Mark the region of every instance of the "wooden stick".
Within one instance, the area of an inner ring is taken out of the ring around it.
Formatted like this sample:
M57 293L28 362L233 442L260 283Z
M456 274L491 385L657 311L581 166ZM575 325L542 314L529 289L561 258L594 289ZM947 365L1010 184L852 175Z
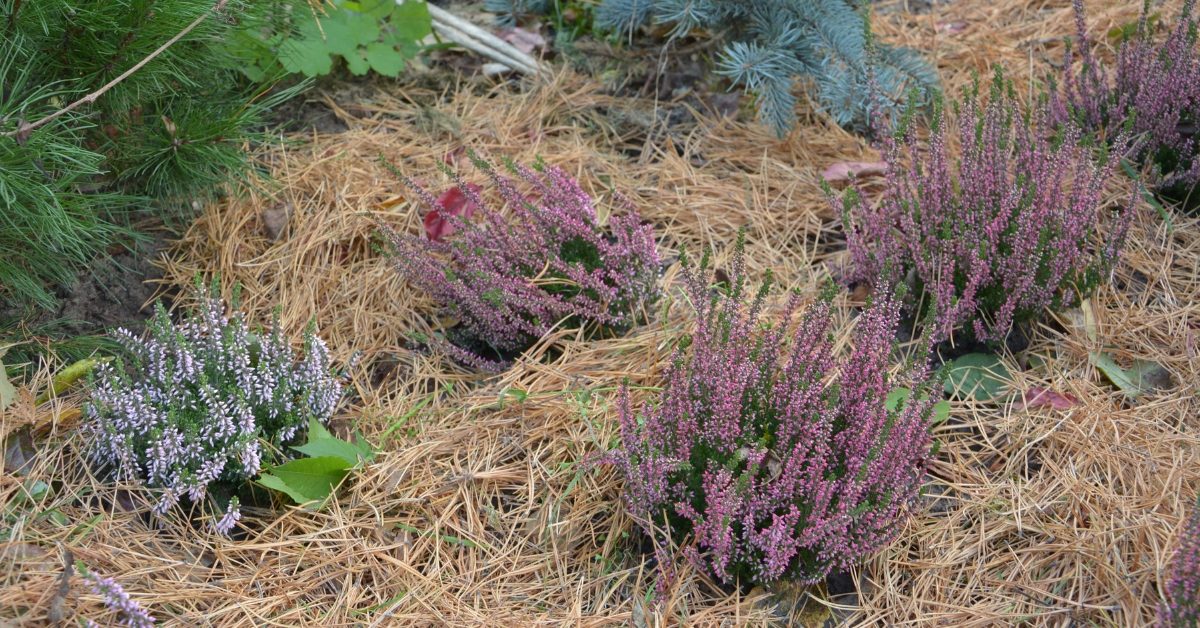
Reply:
M445 38L465 48L526 74L535 75L541 74L543 70L537 59L523 52L492 34L445 10L432 4L428 4L428 9L433 20L433 27Z

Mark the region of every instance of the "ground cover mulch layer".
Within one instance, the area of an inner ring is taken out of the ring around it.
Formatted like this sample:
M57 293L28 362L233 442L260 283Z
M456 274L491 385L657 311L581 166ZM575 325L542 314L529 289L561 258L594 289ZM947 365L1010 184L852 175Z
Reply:
M592 80L563 70L547 82L491 85L470 79L433 90L419 80L380 90L361 102L328 102L346 128L340 133L300 135L260 156L269 177L243 186L205 211L161 259L163 288L171 291L217 275L227 296L240 284L242 308L260 323L278 317L294 339L313 320L339 362L358 356L350 402L335 419L335 431L360 430L384 451L323 510L248 511L232 540L189 526L181 513L153 520L146 496L93 477L81 453L78 397L66 396L37 407L25 397L0 421L5 435L32 424L36 454L23 475L0 478L0 502L13 504L31 480L54 487L25 512L58 511L63 517L7 517L11 541L0 546L0 620L35 624L113 619L78 580L63 580L64 553L119 581L136 600L169 625L825 625L1143 625L1152 621L1179 526L1199 488L1200 223L1176 214L1169 225L1150 207L1139 206L1127 252L1108 286L1075 310L1048 318L1032 331L1028 350L1002 356L1013 375L1009 398L993 403L954 401L951 419L934 430L941 443L923 499L893 545L829 586L729 592L684 565L664 595L655 602L656 566L640 550L613 471L588 462L615 442L617 388L628 379L638 401L658 384L663 360L690 320L677 288L679 250L715 247L720 268L740 228L746 229L748 267L755 277L770 269L784 286L814 294L842 260L840 222L819 190L820 173L832 163L876 159L865 143L806 110L792 135L781 141L752 123L702 115L683 131L628 123L654 117L656 103L612 96ZM422 211L379 160L381 156L435 190L450 184L436 167L466 148L529 163L540 156L574 174L611 209L614 189L629 197L660 237L666 295L642 324L622 337L590 341L568 330L550 334L502 374L486 378L421 349L408 338L449 324L423 295L404 283L378 246L376 220L417 234ZM1028 85L1061 58L1061 38L1072 31L1069 2L941 3L920 14L883 2L874 20L881 37L930 51L950 92L1002 62L1019 85ZM1133 400L1111 385L1091 362L1102 351L1126 367L1136 359L1158 362L1171 375L1159 389ZM1089 5L1093 33L1136 19L1140 2L1111 8ZM1027 390L1050 389L1076 401L1065 409L1027 407ZM857 295L838 297L839 328L851 329ZM1131 183L1117 180L1108 194L1112 203L1126 202Z

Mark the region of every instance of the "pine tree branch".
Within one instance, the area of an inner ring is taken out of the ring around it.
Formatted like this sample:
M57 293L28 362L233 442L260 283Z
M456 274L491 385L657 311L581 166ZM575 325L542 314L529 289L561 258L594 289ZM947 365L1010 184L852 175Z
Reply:
M0 133L0 137L15 137L18 143L23 143L32 131L85 104L92 104L101 96L115 86L142 68L193 30L212 14L218 12L224 8L229 0L217 0L213 7L203 13L173 37L133 66L98 89L82 97L59 110L47 115L32 123L19 121L17 129Z

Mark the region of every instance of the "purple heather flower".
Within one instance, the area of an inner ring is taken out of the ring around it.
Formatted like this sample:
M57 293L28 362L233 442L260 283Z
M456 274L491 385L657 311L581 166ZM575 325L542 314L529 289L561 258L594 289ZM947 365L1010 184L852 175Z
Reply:
M539 171L512 164L513 178L503 176L481 159L474 162L488 175L507 212L490 209L474 188L458 180L459 188L470 203L481 208L479 221L469 221L459 216L447 216L456 233L444 242L399 233L383 224L380 228L393 246L395 263L402 274L460 320L467 331L499 352L520 351L565 319L609 327L632 326L642 306L656 298L659 261L652 229L632 211L610 218L607 229L600 226L592 198L564 171L550 165ZM493 370L497 365L461 350L450 352L470 364ZM405 179L428 208L437 208L432 195Z
M1068 49L1061 76L1061 91L1057 87L1050 92L1050 113L1053 123L1074 123L1088 131L1115 135L1122 132L1130 133L1141 141L1128 148L1143 160L1168 160L1169 171L1160 173L1159 185L1170 186L1179 183L1194 185L1200 181L1200 136L1193 130L1200 117L1200 48L1197 44L1198 21L1194 16L1195 0L1185 0L1178 19L1163 42L1155 45L1150 39L1149 2L1144 5L1134 36L1122 42L1118 50L1114 69L1102 66L1092 53L1092 43L1087 33L1083 0L1074 0L1077 40Z
M228 504L224 514L214 525L215 530L220 534L227 536L236 524L241 518L240 508L239 510L240 502L236 497L233 497Z
M846 568L890 542L918 491L932 443L928 428L935 401L924 366L915 366L896 378L888 375L899 311L898 301L884 292L858 318L853 351L840 359L835 353L831 330L831 290L795 320L802 298L792 294L781 321L770 321L763 315L769 283L754 295L747 294L740 246L732 265L727 293L708 286L706 263L683 270L687 292L697 311L694 331L673 355L659 400L635 413L624 390L618 404L622 445L608 456L625 478L625 502L661 555L668 541L664 526L694 564L721 580L767 582L786 577L812 583L836 569ZM902 407L889 408L885 399L901 384L914 390Z
M1179 546L1171 563L1166 590L1166 603L1160 606L1157 625L1163 628L1190 628L1200 625L1200 502L1196 502L1179 540Z
M121 585L111 578L100 576L94 572L89 571L83 576L94 594L101 597L105 605L110 609L122 615L122 625L134 628L143 628L155 625L155 619L136 602L130 598Z
M136 480L161 491L153 512L160 516L185 497L194 504L205 500L213 483L237 485L258 476L265 454L270 462L307 427L309 419L328 423L342 398L342 383L331 373L328 349L311 331L305 336L305 357L298 362L280 331L251 333L240 314L226 317L221 299L204 295L199 308L179 323L174 325L160 305L149 327L149 337L143 340L122 329L114 335L130 356L129 364L100 366L86 413L86 426L93 436L90 457L109 468L118 480ZM235 505L218 518L217 530L228 531L240 516Z
M913 300L934 312L933 340L947 339L960 327L980 341L1002 341L1014 322L1034 318L1045 306L1058 307L1088 294L1114 261L1123 243L1133 203L1115 212L1105 245L1095 242L1097 226L1104 221L1103 190L1118 160L1111 158L1096 163L1078 128L1067 123L1056 138L1041 106L1023 114L1011 86L998 69L988 103L982 105L977 89L967 94L953 118L938 108L926 148L922 148L912 121L904 120L895 136L884 134L883 147L888 166L882 200L872 203L856 189L848 190L842 202L851 262L848 277L852 281L908 281L917 285ZM954 161L948 146L956 130L962 156ZM1118 153L1124 140L1116 139ZM831 192L830 203L839 204Z

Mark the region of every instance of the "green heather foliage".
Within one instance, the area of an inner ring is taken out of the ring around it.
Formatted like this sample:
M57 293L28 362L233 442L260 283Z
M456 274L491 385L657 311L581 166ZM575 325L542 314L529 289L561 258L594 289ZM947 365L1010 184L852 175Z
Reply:
M695 565L725 583L765 583L788 577L812 584L833 570L846 569L883 547L895 536L918 493L932 446L929 428L940 410L923 358L890 375L900 304L883 289L857 320L853 350L838 355L831 312L832 288L800 314L801 295L793 292L780 319L767 312L768 279L756 293L746 278L740 243L725 288L709 283L707 257L696 268L685 263L683 275L690 303L696 310L694 329L674 350L665 372L663 392L638 412L624 391L619 406L621 445L608 456L625 480L625 501L634 519L653 541L666 581L671 574L667 551L674 542Z
M989 96L974 85L949 114L937 106L928 140L922 140L909 115L901 119L893 135L884 138L882 147L887 166L882 199L875 203L853 186L839 199L830 192L834 208L843 210L851 260L850 281L872 281L881 274L891 282L911 282L915 317L923 320L930 307L936 317L934 335L940 341L964 331L963 340L1002 342L1013 324L1035 319L1046 308L1063 309L1088 296L1104 279L1119 255L1132 214L1131 204L1112 209L1105 205L1104 186L1111 176L1117 159L1096 158L1076 125L1056 131L1043 106L1025 110L1010 83L997 68ZM955 142L962 148L958 157L948 148ZM1098 236L1101 225L1109 225L1103 242ZM1119 154L1126 140L1119 138L1113 151Z
M873 109L892 110L916 87L928 92L936 91L938 82L934 69L914 50L888 46L873 40L867 15L845 0L602 0L595 12L596 26L626 33L647 22L673 25L672 37L680 37L699 30L725 34L728 40L718 64L719 72L730 77L734 83L755 94L760 118L782 135L795 121L793 87L798 77L810 78L816 86L815 100L839 125L866 131Z
M70 282L77 270L103 253L115 241L127 242L129 213L154 207L185 206L196 196L210 194L232 174L246 169L245 145L255 138L265 110L288 93L265 98L262 87L242 82L223 46L236 18L257 5L234 1L203 21L178 42L91 102L32 130L26 126L101 88L134 66L215 6L214 0L41 0L37 2L2 0L0 8L0 120L0 297L22 306L54 307L53 286Z

